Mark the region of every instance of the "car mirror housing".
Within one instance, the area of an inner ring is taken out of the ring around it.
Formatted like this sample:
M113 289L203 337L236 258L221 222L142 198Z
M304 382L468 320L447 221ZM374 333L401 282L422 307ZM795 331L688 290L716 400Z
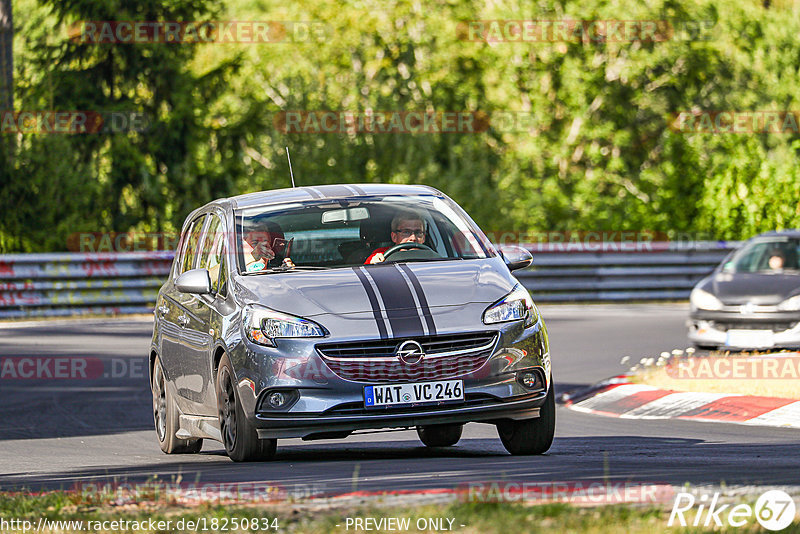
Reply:
M199 268L187 271L180 275L175 281L175 285L180 292L203 295L211 293L211 282L208 270L204 268Z
M510 246L508 247L503 247L501 254L506 264L510 271L514 271L528 267L533 263L533 255L526 249L516 246Z

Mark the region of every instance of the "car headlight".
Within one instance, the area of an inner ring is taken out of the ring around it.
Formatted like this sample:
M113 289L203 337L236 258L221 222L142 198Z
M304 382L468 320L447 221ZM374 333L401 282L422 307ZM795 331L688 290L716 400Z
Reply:
M275 347L275 338L298 338L321 337L327 336L323 327L312 321L275 311L265 307L251 304L246 306L243 311L243 328L248 339L256 344Z
M521 320L525 321L524 325L527 327L535 323L538 319L538 311L529 293L522 285L518 284L508 295L485 310L483 317L484 324L493 324Z
M785 300L778 305L778 309L782 311L796 311L800 310L800 294Z
M690 302L693 307L697 309L708 310L721 310L724 304L716 297L710 293L698 288L692 290L690 297Z

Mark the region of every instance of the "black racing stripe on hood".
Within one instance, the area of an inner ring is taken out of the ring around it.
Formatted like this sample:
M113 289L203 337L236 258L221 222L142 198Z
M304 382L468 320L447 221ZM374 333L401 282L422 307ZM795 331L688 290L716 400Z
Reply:
M398 266L406 275L412 284L422 311L422 313L427 325L429 335L436 335L437 333L433 316L432 315L423 289L419 280L408 265L400 264Z
M313 199L321 199L323 196L320 192L315 189L311 187L306 187L306 190Z
M361 267L353 267L353 270L361 282L364 288L369 300L381 339L387 339L388 335L387 328L381 312L379 301L365 273L363 272Z
M325 198L345 197L349 197L353 196L353 191L344 186L338 185L324 185L322 186L315 186L315 189L322 194Z
M377 287L384 304L386 313L391 327L393 337L411 337L425 335L412 293L407 282L395 264L378 264L364 268Z

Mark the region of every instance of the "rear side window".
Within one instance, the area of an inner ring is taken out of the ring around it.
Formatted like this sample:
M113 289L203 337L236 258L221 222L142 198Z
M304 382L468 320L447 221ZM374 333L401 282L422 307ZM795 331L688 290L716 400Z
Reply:
M198 250L198 245L205 218L205 215L204 215L194 220L188 231L189 236L183 253L179 275L194 268Z

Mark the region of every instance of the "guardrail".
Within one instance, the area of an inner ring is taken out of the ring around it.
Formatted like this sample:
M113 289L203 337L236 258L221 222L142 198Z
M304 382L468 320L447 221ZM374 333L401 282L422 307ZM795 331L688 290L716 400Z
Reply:
M698 281L710 273L731 251L740 246L741 242L665 242L581 244L544 243L524 246L534 255L534 267L514 273L524 286L532 292L536 302L663 300L687 300L691 290Z
M122 314L151 313L158 291L169 271L174 253L170 252L141 252L110 254L77 254L73 253L0 255L0 318L51 316L64 316L84 314Z
M739 242L671 243L587 243L543 243L524 245L534 254L534 267L514 273L539 302L658 300L671 299L686 299L695 283L711 271ZM122 314L151 313L159 288L168 274L174 253L169 252L149 252L77 254L73 253L0 255L0 318L9 318L95 314Z

